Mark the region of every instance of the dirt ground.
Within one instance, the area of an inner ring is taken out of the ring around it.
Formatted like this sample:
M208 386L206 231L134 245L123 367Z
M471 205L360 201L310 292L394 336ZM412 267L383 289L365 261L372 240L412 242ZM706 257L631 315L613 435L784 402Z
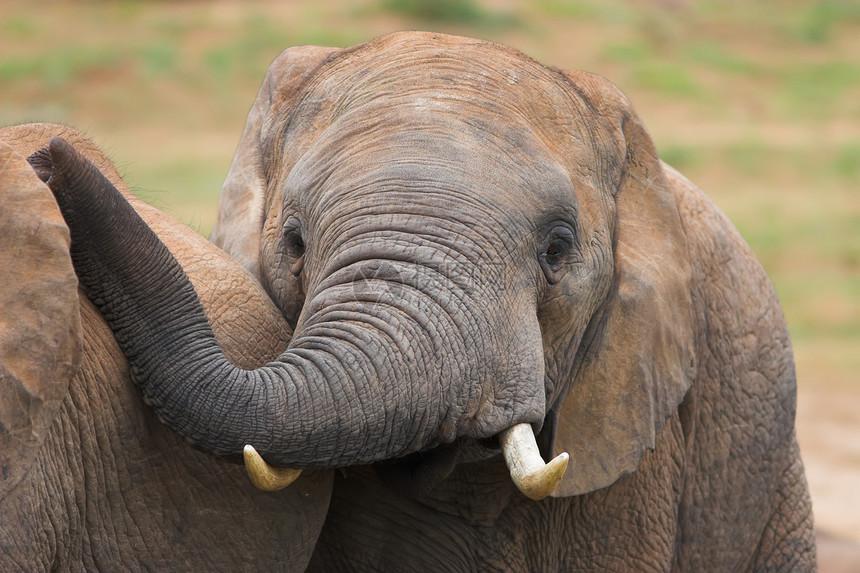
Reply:
M860 400L860 393L850 389L829 389L825 392L804 388L802 384L798 396L797 431L813 501L819 552L819 570L823 573L855 573L860 571L860 438L860 411L856 408Z

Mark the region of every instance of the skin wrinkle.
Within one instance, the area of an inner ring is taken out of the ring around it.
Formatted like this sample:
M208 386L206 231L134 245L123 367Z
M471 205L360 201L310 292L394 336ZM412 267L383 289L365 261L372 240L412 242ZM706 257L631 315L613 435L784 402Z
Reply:
M417 340L426 340L433 344L433 354L441 359L441 343L443 339L435 335L441 330L439 326L428 327L441 316L448 316L445 312L441 315L435 312L424 312L419 315L408 313L407 325L417 323L426 332L426 336L418 336ZM465 345L459 345L449 336L444 338L445 342L445 348L453 347L462 349L457 354L465 353ZM453 404L461 403L463 401L451 395L444 403ZM333 306L327 306L326 312L322 313L320 320L328 318L330 310L337 308ZM446 374L443 368L441 379L451 379L452 373ZM434 304L434 299L423 297L424 293L417 291L422 300L427 300ZM446 417L456 417L456 413L449 410L444 412ZM381 310L380 306L373 306L370 310L374 312ZM456 389L458 385L450 385L449 391ZM413 309L418 308L410 304L408 308ZM411 287L404 285L407 292ZM414 341L417 337L407 337ZM395 307L399 313L404 311ZM472 377L467 373L466 374L467 379ZM467 419L472 416L466 416Z
M297 106L295 107L299 107L301 106ZM308 87L308 89L309 89L309 88Z
M476 268L491 270L500 265L498 260L492 258L493 254L486 251L480 246L483 241L475 241L471 235L478 232L465 221L459 222L448 219L444 224L439 216L421 214L420 219L428 224L422 226L417 222L418 216L413 216L415 220L414 228L420 229L418 234L398 224L385 226L391 231L400 232L404 243L414 244L423 240L428 242L427 246L439 253L443 261L447 261L445 255L452 251L456 252L459 256L453 263L457 264L456 270L469 271ZM386 237L375 230L375 226L370 225L371 221L366 219L370 229L363 228L360 234L372 235L371 241L379 241L386 238L385 246L392 245L390 237ZM361 258L342 260L345 256L344 249L345 245L337 245L338 254L331 262L331 266L336 268L361 259ZM400 256L399 251L389 248L392 256ZM421 262L433 266L432 258ZM441 233L434 235L428 233L435 228ZM448 231L449 238L444 238L441 231ZM386 214L385 221L390 218Z
M574 265L580 272L600 277L591 287L568 293L561 294L562 287L551 289L556 292L554 297L547 297L538 312L541 320L544 347L551 350L547 354L547 410L553 408L565 398L570 385L567 381L576 379L579 369L592 346L593 334L598 327L593 325L603 320L604 312L599 309L606 304L613 279L613 272L596 273L595 269L612 269L612 253L600 240L599 235L594 234L588 252L592 260ZM580 300L580 307L594 311L586 314L592 317L586 324L580 325L571 320L566 328L561 329L556 325L548 322L548 316L565 316L564 312L553 312L553 304L564 304L566 299ZM547 333L558 332L555 341L547 338ZM559 347L560 343L569 346L563 351ZM571 353L576 357L572 360L568 360ZM558 362L564 365L559 369ZM554 356L557 360L551 361Z
M370 74L363 70L349 78L354 89L343 91L326 89L325 85L329 76L337 77L348 65L348 60L339 61L340 66L332 65L327 69L320 69L313 82L304 86L306 93L312 93L315 88L327 94L342 92L335 97L333 107L337 115L344 109L354 109L361 106L368 97L372 98L379 97L390 98L405 91L408 96L415 87L406 84L406 91L402 87L386 89L387 78L396 77L410 77L402 73L398 70L406 70L418 63L426 63L426 59L419 57L412 59L407 55L401 58L399 54L397 59L386 62L383 58ZM479 91L485 92L494 85L488 81L478 84L468 85L461 74L462 62L448 58L435 58L432 63L439 71L439 76L432 78L439 82L447 97L456 100L460 100L454 94L463 87ZM296 106L301 108L303 102L300 98ZM472 101L464 96L461 101L466 102ZM496 91L499 96L504 96L500 89ZM504 97L499 97L498 102L504 103ZM475 61L474 65L480 68L480 62ZM378 78L386 78L379 82L374 82ZM516 108L512 107L509 111L516 112ZM450 65L445 66L446 59ZM483 68L490 72L491 68ZM488 72L485 77L491 77ZM374 89L369 89L372 84Z
M314 400L291 389L290 394L295 398L286 402L295 404L295 409L309 413L305 418L297 420L292 435L278 435L282 439L297 439L303 435L302 448L320 447L317 443L315 432L319 431L322 424L336 424L329 417L336 411L337 397L330 385L321 382L310 389ZM314 375L315 370L328 374L331 380L335 378L334 371L326 359L327 348L317 348L312 351L304 348L293 349L286 363L295 368L278 368L272 371L272 375L282 379L287 378L291 380L289 387L294 388L296 379L322 380L322 378ZM257 432L272 426L272 422L261 416L257 425ZM333 450L327 450L326 455L333 455ZM259 402L269 407L263 399ZM322 420L316 413L323 413Z
M385 378L380 375L380 378L378 379L383 379ZM407 324L408 324L408 323L407 322ZM379 374L379 373L378 372L378 374Z
M510 125L510 117L501 115L483 120L486 115L480 107L471 112L459 108L448 113L435 113L418 119L413 116L398 115L398 107L392 107L392 101L372 105L371 109L357 111L338 117L316 137L315 146L332 139L335 153L343 153L347 144L353 154L366 154L368 147L358 144L364 138L376 142L374 147L381 152L394 151L399 152L389 155L393 158L409 150L398 146L406 143L411 144L444 141L463 147L458 151L464 160L471 161L475 159L475 149L485 148L490 144L495 154L502 153L522 168L529 169L528 160L534 153L545 154L549 150L547 142L534 132L535 126L524 118L516 125ZM492 171L486 171L484 175L491 175L496 169L504 169L505 178L528 184L521 170L509 168L497 161L491 161ZM367 128L364 118L369 115L376 117L371 129ZM308 157L305 153L293 168L299 168ZM430 161L434 154L424 154L423 159ZM403 104L408 108L412 99ZM465 140L458 145L458 137ZM336 162L329 167L339 167ZM358 116L355 121L350 121L354 116Z
M375 371L373 375L380 378L384 372L376 368L376 363L373 358L378 356L363 344L365 337L360 336L355 330L350 328L350 323L345 321L334 328L328 328L320 332L319 336L336 338L346 344L350 345L354 354L365 355L367 363L374 367ZM373 410L369 407L371 403L367 396L363 396L361 392L356 392L359 400L361 401L364 410L371 413L368 418L374 415ZM390 422L389 417L383 416L381 420L387 431L391 429L388 425ZM393 371L389 359L383 355L388 367L382 370L386 372ZM347 333L352 334L356 341L352 338L339 333L338 329L342 330ZM349 364L362 364L363 361L353 359ZM355 379L369 379L369 374L364 371L364 377ZM419 426L414 430L417 431L421 426L419 421ZM403 352L405 356L407 352L405 348ZM391 338L390 333L384 332ZM427 420L422 423L428 423L431 421ZM391 432L385 431L386 435Z
M513 221L507 217L503 220L496 219L500 213L470 196L472 192L468 187L472 178L470 172L439 164L428 170L430 164L419 158L414 160L389 163L357 180L350 174L348 180L342 185L343 191L336 185L326 193L344 205L361 204L362 191L367 188L368 197L382 213L397 213L402 207L401 197L409 197L410 204L418 200L412 208L419 208L418 212L410 210L413 215L438 212L440 199L448 203L453 213L467 213L477 209L482 217L491 217L493 227L503 231ZM324 213L325 217L316 224L319 228L336 227L337 222L347 223L353 216L351 212L347 217L333 205L327 205L323 199L313 213ZM458 182L448 187L438 181L449 179L449 174ZM306 201L316 201L311 191L306 191ZM476 221L467 220L463 223L472 224ZM433 194L425 198L424 192ZM498 194L496 199L501 199L502 195ZM491 236L484 239L497 239ZM421 206L427 211L420 211ZM492 244L492 240L485 243Z
M438 319L440 314L421 310L435 308L442 312L442 316L448 316L452 325L456 326L458 331L463 333L474 332L477 327L473 328L473 320L467 313L459 312L452 312L450 308L441 304L422 289L404 282L398 282L395 286L401 297L404 297L404 301L396 301L404 308L394 305L394 299L389 303L410 319L417 322L426 330L427 323ZM344 298L348 292L354 298L362 293L356 290L358 287L351 283L331 285L324 293L329 294L337 288L344 293ZM318 321L323 319L322 310L332 307L333 303L328 300L322 300L315 305L320 309L311 315L311 320ZM405 300L405 296L413 293L419 304L414 304ZM384 281L374 280L367 285L377 285L385 289ZM377 303L376 299L368 298L364 302ZM469 320L464 326L463 319ZM370 309L372 312L375 307L375 303ZM410 308L412 312L405 311ZM428 335L434 333L428 331ZM439 340L438 337L431 340Z
M734 286L729 290L722 290L726 286L721 286L713 299L721 302L716 305L699 302L701 309L697 316L708 325L701 332L709 336L703 336L700 343L703 353L708 357L702 361L705 363L704 371L709 378L719 380L730 380L734 375L731 356L738 355L736 350L722 343L726 338L726 331L739 326L719 320L723 308L730 308L732 304L725 297L731 293L753 293L756 289ZM700 221L709 219L706 211L693 202L684 206L688 213L694 213L693 217L681 218L687 228L691 224L701 224ZM766 446L762 443L763 448L757 452L766 465L773 463L780 464L773 456L785 456L774 445ZM702 277L700 284L720 284L722 277L711 272L706 268L697 268L696 273ZM688 234L688 236L705 244L707 249L718 249L722 239L712 240L713 236L707 238L699 234ZM696 489L696 495L707 496L708 486L718 482L714 481ZM753 324L761 327L763 333L774 327L763 324L760 315ZM762 409L763 403L760 403L759 421L763 422L770 414L766 409ZM749 399L748 392L753 390L753 386L745 384L737 388ZM708 410L700 409L697 418L706 419L713 414ZM786 439L774 435L772 445ZM766 377L770 380L776 379L779 375L774 372ZM769 403L783 405L786 401L777 399ZM731 420L726 419L723 423L730 427L739 427L732 424ZM736 444L737 452L742 452L743 444ZM699 293L697 300L710 300ZM767 347L760 347L760 352L767 353ZM784 372L784 367L778 363L777 368ZM730 474L724 474L731 478L738 479ZM722 265L718 257L715 262ZM737 340L745 340L742 336ZM698 451L696 457L701 458ZM785 427L790 431L790 425ZM778 353L785 351L774 350ZM726 467L725 472L731 471ZM718 364L724 365L721 369ZM681 509L689 511L686 507ZM763 359L757 356L757 360ZM742 437L742 433L737 435Z
M335 226L330 226L335 229L338 234L338 236L343 237L344 235L342 229L336 229ZM513 259L513 257L508 253L503 254L503 259ZM343 137L343 133L339 133L340 138L341 137L340 141L344 141L349 138ZM311 162L317 165L325 164L327 162ZM375 126L371 128L371 132L375 133L376 128ZM293 168L291 171L291 176L297 171ZM515 174L518 176L521 176L520 172L515 170ZM326 182L330 182L330 178L326 178ZM321 211L325 212L327 210L323 207ZM491 244L484 240L483 244ZM327 169L323 169L323 172L328 173ZM360 160L360 157L357 157L356 160ZM433 178L437 180L440 178ZM313 284L313 279L311 281ZM504 225L501 226L504 228ZM341 130L337 130L340 132Z
M757 549L753 558L753 563L757 566L771 562L786 562L785 570L804 566L797 547L774 547L781 538L787 537L795 539L801 539L804 528L814 521L810 504L802 505L802 501L808 501L808 494L800 499L788 496L786 492L780 491L775 503L774 518L768 523L763 542ZM794 484L796 490L798 487L805 488L805 480L799 484L793 480L803 465L797 456L786 470L783 476L783 480ZM799 513L801 518L795 524L790 520L792 516ZM793 445L797 453L796 440Z
M118 472L117 460L112 455L115 449L113 442L115 438L91 411L91 405L110 401L108 395L98 395L99 386L84 384L85 393L80 400L73 400L73 406L78 412L75 417L84 420L91 419L95 422L91 430L79 425L81 432L74 441L85 446L79 455L83 462L79 468L82 486L75 496L83 500L81 518L86 525L86 531L91 532L97 527L99 537L107 541L110 553L119 554L119 547L115 540L124 533L119 524L108 520L102 521L99 516L106 515L110 506L122 507L127 511L127 506L121 490L117 491L106 479L106 475ZM131 538L139 537L140 533L134 521L125 521L123 528L130 527L129 533ZM102 453L102 464L91 463L95 451ZM100 491L103 495L95 496L85 496L84 491ZM114 410L113 416L125 416L126 412ZM97 566L97 559L92 565Z
M229 397L234 389L234 385L238 382L234 378L221 386L220 391L214 392L214 397L218 403L225 405L216 409L213 415L215 419L222 421L225 424L232 424L242 422L235 410L235 404L231 404ZM214 368L210 368L208 373L201 374L206 378L215 379L217 372ZM199 396L193 395L187 400L193 409L196 401L201 400ZM268 393L271 395L279 396L284 394L283 389L273 390ZM249 397L246 403L251 403L251 398Z
M469 293L457 289L452 289L450 284L445 284L442 288L442 292L451 293L455 294L456 298L464 302ZM337 277L337 272L329 277L328 282L320 285L320 288L326 288L338 282ZM434 274L432 267L422 266L421 275L428 278ZM460 327L460 330L464 332L475 332L477 326L474 322L470 322L468 326L464 327ZM445 304L445 312L454 314L458 316L463 316L470 319L469 313L464 313L460 311L456 311L452 312ZM442 279L446 283L448 279L443 275L436 275L437 277ZM431 304L436 304L432 297L425 299L421 299L431 302ZM423 288L422 287L423 294L428 295L432 293ZM429 283L428 287L435 290L434 283ZM360 255L355 258L356 261L365 258ZM344 280L351 280L347 274ZM361 253L362 249L359 249L359 253ZM463 292L463 296L458 295ZM352 260L351 258L346 260ZM390 261L393 259L387 259Z
M177 420L176 424L177 430L188 434L193 443L194 438L198 433L197 428L200 423L192 418L187 416L180 415ZM203 399L198 393L194 392L194 388L190 385L183 385L178 392L178 399L185 401L190 405L203 404ZM217 365L206 361L204 366L200 368L199 372L205 379L212 380L217 370ZM165 393L162 389L162 391L148 398L147 401L151 401L154 403L160 403L165 400ZM227 380L222 388L229 388L235 384L235 380ZM225 409L223 406L215 414L219 419L224 415ZM191 347L185 347L181 352L190 354L194 349ZM145 372L149 365L144 364L140 366ZM228 414L228 418L233 417Z
M392 255L386 260L404 263L410 263L415 260L424 260L428 261L421 267L438 278L445 279L436 282L450 282L461 299L472 291L474 277L462 272L470 268L469 252L462 248L458 250L457 246L464 245L466 241L447 240L438 235L424 234L416 234L409 236L404 236L403 230L397 229L376 234L370 241L392 246ZM458 272L445 273L446 269L452 268L453 264ZM338 260L332 266L337 267L347 266ZM359 260L352 259L346 264L351 264ZM327 284L330 279L326 279L320 286ZM442 258L437 263L433 258Z
M337 234L340 237L344 237L344 233L342 229L339 229L334 226L332 226L333 228L333 232ZM509 255L504 255L500 257L503 260L508 260L514 258ZM486 241L482 241L484 245L485 244L492 244L491 242L484 240ZM492 391L492 386L490 386L490 391ZM323 274L327 275L329 273L327 272ZM353 216L357 216L359 214L357 214ZM357 257L361 259L361 256ZM331 179L327 179L327 181L329 180Z
M401 180L397 178L390 179L390 184L384 177L371 182L373 201L378 209L373 214L391 216L399 214L396 207L390 208L381 201L383 192L391 205L402 204L400 200L407 197L410 204L410 216L415 217L433 217L442 209L450 210L449 223L467 226L474 225L479 228L471 229L484 245L493 245L500 235L509 242L517 240L507 230L513 222L509 219L495 220L499 213L492 213L493 209L482 202L472 202L464 195L452 199L458 192L453 188L446 188L436 183L433 191L425 191L424 182ZM329 212L328 219L321 224L321 228L336 229L338 220L345 222L336 212ZM475 219L488 221L479 226L476 220L460 218L459 214L472 213L482 216ZM350 185L351 190L361 191L361 185ZM486 227L491 227L496 230L491 234ZM416 196L415 192L420 192L420 196ZM395 192L387 192L394 188Z
M481 276L476 272L469 273L465 272L475 268L468 259L466 254L460 254L458 259L448 256L452 247L434 242L432 235L429 240L421 236L398 233L392 236L376 235L359 242L353 241L349 247L342 249L336 259L330 262L330 266L333 270L322 274L325 278L320 282L313 296L330 287L357 279L381 278L377 272L370 276L365 275L367 265L373 264L380 265L388 264L406 274L393 277L389 280L403 282L406 277L434 278L433 282L449 288L461 300L473 296ZM495 265L481 265L491 271L495 270ZM497 278L491 274L485 281L492 281ZM414 262L421 261L420 265Z
M312 336L306 341L305 349L317 351L308 355L322 372L343 368L343 349L339 347L340 353L334 354L330 349L331 331L326 331L327 338ZM356 424L348 424L343 422L337 417L337 413L344 410L348 407L343 401L341 394L336 387L332 387L330 391L335 400L333 411L336 417L333 421L333 426L341 433L347 432L361 434L367 432L370 427L380 424L384 427L388 426L385 413L374 425L374 412L369 412ZM356 400L360 403L368 404L369 400L363 398L361 388L358 377L351 377L348 373L343 377L352 383ZM376 361L371 359L368 363L373 370L374 379L386 379L379 376L383 373ZM365 354L355 343L348 341L347 343L350 348L358 350L359 354ZM395 450L401 447L393 442L388 445ZM325 357L326 369L319 366ZM342 450L340 454L346 456L347 452ZM366 354L369 358L373 358L370 354ZM339 444L340 440L334 443Z
M413 320L417 321L425 330L428 323L441 322L446 316L448 325L456 328L464 341L468 335L477 335L482 331L480 326L472 315L464 310L464 306L469 302L465 296L461 298L457 297L447 298L443 301L436 297L428 296L436 287L435 283L423 284L417 287L404 282L399 282L393 287L400 296L414 295L409 302L405 303L410 311L406 315ZM437 334L439 327L437 326L433 329L427 331L430 340L438 341L445 340L445 338L432 338L433 334ZM353 285L345 288L354 292L356 287ZM450 289L441 292L456 293L456 290Z
M418 333L411 335L407 332L405 337L412 344L432 344L432 340L439 340L432 336L438 334L438 326L431 321L425 320L419 325L425 335ZM391 340L395 339L403 332L401 323L394 330L386 319L392 316L387 312L383 312L382 308L376 307L381 316L377 320L375 326ZM435 358L435 362L443 362L444 358L441 353L439 346L434 344L431 348L422 348L423 352L422 356L426 356L424 364L425 369L429 366L428 362ZM400 346L402 355L407 362L412 362L414 358L410 352L413 348L404 348L404 342L394 342ZM404 324L412 331L410 324L413 322L409 321ZM442 377L446 376L447 368L443 368ZM394 308L395 313L400 314L401 310ZM448 372L447 376L452 375Z
M366 362L375 368L373 375L381 380L386 370L377 368L375 359L378 355L365 347L361 342L357 342L342 334L350 331L347 324L342 324L336 329L327 329L320 333L320 336L335 338L350 346L356 354L363 355L367 358ZM370 412L363 422L372 426L373 419L376 418L375 411L369 407L372 403L371 397L363 395L361 391L356 391L357 399L363 404L365 412ZM410 427L414 432L404 432L405 435L417 435L424 426L420 424L430 424L434 421L426 419L426 409L421 417L413 418L413 424L417 424L417 427ZM393 436L397 434L391 431L390 421L397 413L379 416L377 422L383 424L383 433ZM412 402L411 392L408 386L400 386L408 396L400 398L402 400ZM404 444L402 448L414 447L414 444ZM342 355L339 360L343 361ZM394 448L393 443L390 447ZM362 361L354 361L360 363Z
M587 163L588 162L584 163L587 164Z

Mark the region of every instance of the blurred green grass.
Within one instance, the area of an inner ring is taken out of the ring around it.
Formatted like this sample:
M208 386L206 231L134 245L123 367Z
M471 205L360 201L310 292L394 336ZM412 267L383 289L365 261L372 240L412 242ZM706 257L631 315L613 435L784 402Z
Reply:
M553 2L423 2L378 0L349 2L213 2L209 3L65 2L40 4L39 11L23 1L0 3L0 122L56 121L84 129L109 151L136 193L207 235L212 227L220 184L226 174L248 110L270 61L282 48L300 44L351 45L393 30L418 28L476 36L509 44L550 65L588 70L607 76L628 94L651 131L664 158L697 183L729 216L756 252L778 288L797 349L801 382L855 384L860 366L860 55L860 2Z

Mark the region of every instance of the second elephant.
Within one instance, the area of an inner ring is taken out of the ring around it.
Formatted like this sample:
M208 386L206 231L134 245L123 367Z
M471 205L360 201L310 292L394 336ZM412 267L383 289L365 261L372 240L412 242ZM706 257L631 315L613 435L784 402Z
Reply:
M0 129L0 259L5 278L0 291L0 571L250 571L265 561L267 570L305 571L326 512L331 492L332 472L309 473L276 499L253 488L241 467L196 450L158 421L130 380L129 366L100 313L79 291L69 254L69 235L52 194L25 159L58 135L100 167L133 203L150 228L171 248L196 286L224 351L239 364L251 367L282 350L290 336L289 327L253 279L225 255L193 231L130 196L110 161L81 133L60 125L32 124Z

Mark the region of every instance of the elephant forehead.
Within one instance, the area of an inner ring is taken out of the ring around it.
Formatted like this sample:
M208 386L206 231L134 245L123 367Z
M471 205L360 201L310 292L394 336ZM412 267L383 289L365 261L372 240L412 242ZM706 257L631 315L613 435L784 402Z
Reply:
M495 223L516 224L515 218L529 224L554 205L576 210L575 186L568 169L528 130L520 126L497 125L475 118L452 117L442 120L425 119L418 122L387 121L378 117L374 120L350 122L350 118L334 122L297 161L287 177L285 188L289 196L302 198L305 210L334 213L340 204L353 209L357 201L366 203L369 198L377 205L388 203L416 208L423 204L432 210L453 209L465 214L479 206L483 212L494 211L506 219Z
M546 81L553 73L516 50L488 42L467 38L428 33L414 32L387 35L343 51L323 65L305 87L306 93L311 93L320 86L325 93L332 93L331 83L349 79L353 83L335 85L342 96L341 104L349 104L351 98L360 97L368 86L382 89L383 93L400 91L404 86L418 87L432 85L446 89L455 88L510 91L506 86L514 86L531 80Z
M296 99L274 107L276 121L265 131L279 139L284 130L314 137L340 118L350 116L364 120L383 118L405 125L411 122L429 122L450 116L527 129L551 148L577 141L589 143L593 138L596 110L585 102L579 92L561 72L541 65L520 53L509 48L482 41L428 33L397 33L341 52L321 66L299 91Z

